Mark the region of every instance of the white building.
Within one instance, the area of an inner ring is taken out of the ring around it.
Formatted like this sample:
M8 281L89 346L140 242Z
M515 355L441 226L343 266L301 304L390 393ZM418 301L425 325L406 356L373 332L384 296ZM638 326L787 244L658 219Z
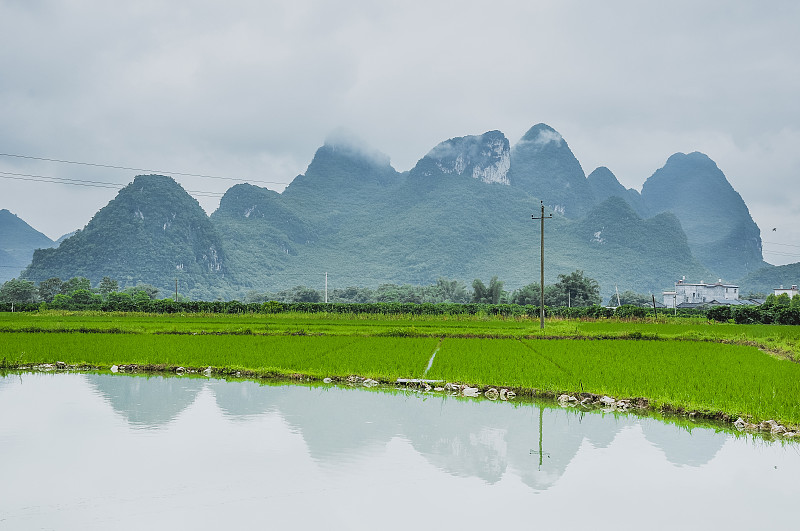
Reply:
M797 285L792 285L791 288L785 288L781 284L780 288L776 288L773 290L775 297L785 293L789 296L790 299L799 293Z
M686 283L685 277L675 283L675 291L663 291L663 302L666 307L673 308L685 303L694 304L710 303L714 301L721 303L725 303L722 301L735 301L739 299L739 286L730 284L723 284L721 279L716 283L712 284L700 283Z

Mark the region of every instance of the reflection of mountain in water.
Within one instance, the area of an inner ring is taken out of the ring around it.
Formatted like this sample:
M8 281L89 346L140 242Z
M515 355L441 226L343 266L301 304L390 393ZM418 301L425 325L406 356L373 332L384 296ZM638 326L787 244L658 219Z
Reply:
M394 437L403 437L433 465L454 475L478 477L491 484L498 481L511 469L530 487L540 490L550 487L560 478L585 441L597 448L607 447L624 427L639 424L648 440L663 451L670 462L677 465L700 466L713 458L726 440L709 429L696 428L691 431L656 420L559 408L555 406L467 400L411 393L357 390L328 387L293 385L264 385L254 382L230 382L168 377L133 377L106 375L86 375L89 382L132 424L159 426L167 423L192 403L204 385L213 390L218 406L227 417L239 419L272 412L277 413L304 438L311 457L322 463L337 463L383 447Z
M225 415L232 418L248 417L278 410L278 404L282 402L286 387L270 386L265 390L265 386L253 381L245 381L229 382L222 380L211 380L208 385L213 391L218 405Z
M635 417L627 416L604 415L598 412L589 413L573 409L565 409L554 406L541 410L541 439L538 431L515 429L509 435L509 448L513 448L512 463L524 483L538 490L543 490L553 485L562 475L585 441L597 448L607 447L622 429L635 423ZM525 449L529 448L530 455L527 461L523 460ZM538 430L538 420L530 425Z
M663 450L668 461L676 465L701 466L709 462L723 446L726 439L720 435L714 429L702 427L682 428L677 426L664 423L654 419L641 419L640 424L646 439L659 448Z
M265 412L276 407L287 422L303 435L312 457L323 462L342 460L373 447L382 447L396 436L405 437L419 453L435 466L454 475L479 477L490 483L498 482L509 468L515 470L527 485L539 489L547 488L560 477L585 439L596 446L608 446L622 427L636 422L634 417L616 417L530 405L515 406L506 403L445 398L413 394L357 391L335 388L288 386L280 388L261 387L253 383L235 384L249 386L241 395L248 397L244 403L232 405L231 396L240 394L224 384L214 387L221 408L229 414ZM259 391L265 396L258 400Z
M194 402L196 397L205 384L205 380L193 378L153 376L141 376L98 374L84 374L86 380L111 404L112 408L134 426L151 428L163 426L172 420L182 411Z

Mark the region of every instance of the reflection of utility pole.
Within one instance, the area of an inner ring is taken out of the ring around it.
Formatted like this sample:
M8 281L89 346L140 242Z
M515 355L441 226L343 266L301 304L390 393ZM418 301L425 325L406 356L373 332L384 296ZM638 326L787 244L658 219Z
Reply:
M540 471L543 464L543 459L545 454L543 450L543 408L540 404L539 409L539 447L538 451L531 449L530 454L538 453L539 457L539 466L538 470ZM546 457L550 458L549 453Z
M540 472L543 460L543 446L542 442L543 436L543 426L542 428L543 420L543 408L540 404L539 411L540 412L539 419L539 470Z
M325 297L324 302L327 303L328 303L328 274L329 273L325 272Z
M541 201L541 214L539 218L532 214L532 220L540 220L541 224L541 250L540 255L541 259L540 276L540 328L544 330L544 318L545 314L544 305L544 220L553 217L552 215L544 216L544 210L543 201Z

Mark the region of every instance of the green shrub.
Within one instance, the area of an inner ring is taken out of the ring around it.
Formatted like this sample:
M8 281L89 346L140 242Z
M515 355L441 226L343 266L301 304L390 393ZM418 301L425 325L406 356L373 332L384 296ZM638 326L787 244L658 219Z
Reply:
M731 306L714 306L707 311L707 318L719 322L726 322L732 318Z

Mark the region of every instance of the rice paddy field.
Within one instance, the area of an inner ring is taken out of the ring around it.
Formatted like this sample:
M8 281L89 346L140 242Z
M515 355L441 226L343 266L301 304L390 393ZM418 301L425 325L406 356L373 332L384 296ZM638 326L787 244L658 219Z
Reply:
M264 376L300 374L315 379L356 375L388 382L401 378L426 378L484 386L504 386L539 392L607 394L619 398L646 397L652 407L741 416L756 421L772 419L795 427L800 424L800 326L713 324L701 319L662 322L601 320L595 321L549 320L543 332L537 320L480 316L435 316L429 317L304 314L170 315L46 312L36 313L0 313L0 365L10 369L57 361L106 369L113 365L212 368Z

